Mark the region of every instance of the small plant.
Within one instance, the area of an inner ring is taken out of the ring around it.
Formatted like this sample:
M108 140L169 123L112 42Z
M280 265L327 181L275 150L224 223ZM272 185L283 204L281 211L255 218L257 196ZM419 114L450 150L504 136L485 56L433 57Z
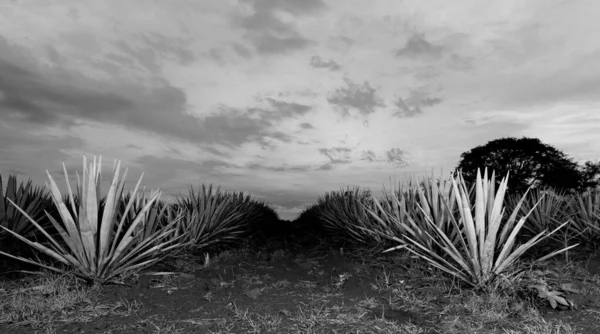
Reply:
M564 292L557 290L552 289L546 282L540 282L542 283L528 286L532 289L536 290L538 294L538 297L547 300L550 304L553 309L557 308L559 304L566 306L570 308L576 308L572 301L567 300L564 296ZM571 290L571 292L577 292L577 290Z
M557 286L549 283L550 279L547 277L557 276L557 274L549 270L533 270L526 273L519 282L515 283L512 287L515 291L521 292L533 292L537 298L547 301L553 309L557 309L560 305L573 309L577 309L577 308L573 301L566 298L566 293L580 293L579 289L575 289L571 283L563 283Z

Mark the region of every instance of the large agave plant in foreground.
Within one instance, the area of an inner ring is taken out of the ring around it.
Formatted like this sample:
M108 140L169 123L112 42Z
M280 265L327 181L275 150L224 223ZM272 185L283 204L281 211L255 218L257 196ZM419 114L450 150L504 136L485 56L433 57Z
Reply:
M51 185L46 184L50 190L53 202L58 210L62 224L49 214L47 215L62 239L63 243L56 240L22 209L9 199L10 203L18 209L50 242L46 245L28 239L2 226L2 228L30 246L44 253L65 266L66 269L1 252L4 255L57 272L65 273L70 268L79 277L95 283L106 283L119 275L143 269L164 257L167 252L183 245L178 241L183 235L173 236L181 216L176 217L164 228L148 234L140 234L148 229L138 227L148 225L148 211L161 194L156 191L133 218L133 222L125 222L142 178L141 176L120 219L117 219L119 199L123 198L123 190L127 169L120 179L120 162L115 161L113 168L114 176L104 206L103 214L99 215L101 187L100 182L101 156L97 164L96 157L88 170L85 155L83 161L83 181L81 185L78 174L77 187L79 202L78 208L75 207L74 197L68 179L66 168L63 164L71 208L71 213L65 204L58 188L51 175L47 172Z
M544 230L513 250L517 234L525 223L531 211L516 222L516 218L524 197L517 204L514 210L499 232L504 213L503 203L507 186L508 176L502 180L496 194L494 173L489 181L486 168L483 181L478 170L475 188L474 216L465 182L460 173L457 179L452 178L452 188L460 216L458 223L453 214L447 216L453 227L453 233L449 235L439 227L431 213L419 206L423 213L424 221L417 222L409 215L405 216L410 222L410 228L425 226L421 231L443 252L437 255L422 239L415 239L410 236L404 236L403 240L394 236L386 236L402 244L384 252L404 248L425 260L435 267L476 288L487 289L497 276L504 275L508 277L517 274L516 261L529 249L543 239L553 234L567 223L561 225L550 233ZM576 246L572 245L539 258L536 262L545 260ZM365 208L380 224L385 224L384 220L373 210ZM388 221L394 221L394 216L386 213L375 198L375 205L379 207L379 211L387 215ZM443 202L447 209L452 206L446 198ZM399 220L394 223L403 224Z

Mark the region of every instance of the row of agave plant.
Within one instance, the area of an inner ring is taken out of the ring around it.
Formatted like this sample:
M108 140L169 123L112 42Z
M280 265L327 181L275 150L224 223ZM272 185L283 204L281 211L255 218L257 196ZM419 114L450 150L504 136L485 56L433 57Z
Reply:
M227 192L204 186L196 193L190 188L189 197L179 197L176 203L168 205L160 201L161 192L153 189L149 195L144 191L139 191L142 175L132 191L125 193L124 187L127 171L120 175L120 161L113 164L113 179L107 195L101 199L101 172L102 157L98 160L94 159L88 169L86 157L84 155L82 181L77 174L76 192L72 191L64 163L63 168L68 193L62 196L52 176L47 172L50 183L45 183L50 192L49 196L39 188L31 189L31 181L16 188L16 176L9 177L5 195L0 196L0 246L16 239L47 256L49 260L34 260L2 251L0 254L57 272L72 272L77 276L93 283L107 283L122 275L142 270L163 259L180 251L197 251L217 244L221 245L242 240L242 236L261 223L279 219L276 212L265 204L254 200L247 194L236 192ZM0 192L3 190L0 176Z
M530 264L539 263L561 253L566 252L582 243L593 248L600 237L600 188L590 189L582 194L571 194L557 193L549 189L529 189L523 194L506 195L509 174L500 183L496 191L495 173L488 178L487 168L482 177L479 171L475 183L468 188L460 173L449 180L436 180L427 177L417 184L410 182L392 190L384 190L382 199L372 196L368 190L357 188L328 193L320 198L317 203L303 212L299 219L310 216L321 220L328 230L342 232L349 238L362 243L388 246L385 252L401 249L405 249L433 266L471 286L480 289L488 289L498 277L514 278L521 274L524 268L519 263L526 253L530 253L543 243L555 250L537 259Z

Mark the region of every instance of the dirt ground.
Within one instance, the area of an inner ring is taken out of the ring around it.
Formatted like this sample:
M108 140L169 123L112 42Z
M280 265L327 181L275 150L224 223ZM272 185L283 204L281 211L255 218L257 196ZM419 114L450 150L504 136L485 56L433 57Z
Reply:
M578 288L578 292L567 295L577 306L577 310L553 310L546 301L533 299L526 305L499 295L480 295L468 290L400 251L383 254L367 249L350 247L314 236L305 236L304 240L296 241L273 239L259 246L250 246L217 254L182 255L159 263L141 275L131 275L120 284L97 287L87 287L65 278L45 280L66 289L64 295L81 291L82 296L66 302L54 289L42 293L44 284L29 282L27 286L37 287L16 299L18 288L24 286L19 278L4 279L0 294L4 301L0 323L0 333L467 333L600 333L600 278L592 272L600 268L600 260L592 257L583 262L557 263L547 267L546 279ZM46 312L30 304L44 304L43 297L51 301Z

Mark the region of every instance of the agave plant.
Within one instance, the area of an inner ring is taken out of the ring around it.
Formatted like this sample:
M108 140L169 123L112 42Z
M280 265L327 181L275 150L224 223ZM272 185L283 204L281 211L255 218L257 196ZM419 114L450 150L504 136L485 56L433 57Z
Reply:
M323 226L323 222L320 220L318 212L320 207L316 204L312 204L304 209L299 215L293 222L292 227L297 231L302 231L302 234L307 235L314 233L324 235L325 233Z
M423 224L426 218L430 217L434 225L451 236L451 240L455 240L456 234L450 222L450 215L458 214L450 182L442 181L434 181L430 178L424 178L421 182L413 185L412 180L407 184L401 184L397 189L390 192L384 191L384 201L378 205L375 201L369 206L370 211L377 213L380 227L375 229L382 229L386 235L402 238L408 236L420 242L429 249L439 254L441 252L429 236L433 231L429 224ZM446 197L450 199L450 207L445 206L444 201ZM365 229L365 233L373 234L373 228Z
M587 245L595 248L600 239L600 187L588 188L584 193L572 195L570 204L570 208L572 223L570 227L575 238L577 238Z
M13 202L23 209L28 215L36 220L44 219L44 210L50 202L50 198L43 188L40 187L32 188L32 182L30 179L24 188L22 181L17 189L17 178L13 175L9 175L5 193L2 193L3 187L2 178L0 174L0 225L18 234L28 238L34 237L36 229L23 214L14 208L9 202ZM0 240L7 237L9 234L0 229Z
M513 212L504 225L503 229L499 231L504 213L503 202L507 187L508 175L502 181L496 194L494 173L489 181L486 168L483 181L478 169L475 190L474 216L470 204L468 191L461 174L452 179L452 188L460 217L458 222L452 214L448 216L456 234L455 240L434 223L434 217L418 204L426 221L416 222L412 216L406 216L412 227L428 225L428 229L421 229L444 254L438 255L421 240L406 236L402 239L393 236L389 237L401 245L386 250L385 252L403 248L427 261L433 266L476 288L487 289L498 275L509 277L518 274L520 270L515 270L516 262L526 251L564 226L563 224L548 234L546 229L513 250L516 237L531 211L514 224L524 197L518 202ZM543 261L576 246L572 245L539 258L535 262ZM384 222L377 213L366 207L369 213L383 225ZM444 205L449 209L451 204L445 198ZM375 199L376 204L381 212L385 211ZM389 219L393 221L393 215L388 215Z
M66 205L70 215L74 217L78 214L78 210L80 206L81 202L79 195L80 191L76 190L73 194L73 205ZM61 221L60 208L54 205L51 196L49 199L50 204L48 209L45 210L46 216L51 215L56 221ZM58 232L46 217L44 217L48 222L48 229L43 226L45 231L52 236L56 236L60 237L60 234ZM106 197L103 197L99 202L98 209L98 221L102 221L102 213L106 203ZM71 200L68 193L62 195L62 199L64 203L70 203ZM62 238L59 238L58 241L63 242ZM29 221L28 223L34 228L35 228ZM39 221L35 219L35 217L34 220ZM66 247L66 243L64 246Z
M517 241L528 240L545 230L551 230L559 226L561 222L568 221L569 223L566 228L562 229L561 234L557 234L550 236L545 240L540 243L540 246L555 248L557 245L564 244L573 238L569 235L571 228L571 223L569 211L570 198L565 191L555 191L550 188L536 188L529 192L527 196L523 196L524 200L520 208L519 213L524 215L531 211L526 223L517 238ZM513 195L506 198L506 207L514 210L521 197Z
M32 224L50 241L47 246L36 241L32 241L2 226L2 228L30 246L46 254L63 265L67 269L1 252L1 254L57 272L64 273L70 269L74 269L74 275L95 283L107 283L119 275L145 268L159 260L169 251L182 245L178 240L184 235L174 236L182 216L177 217L164 229L141 237L135 232L139 225L145 226L149 223L145 214L161 194L157 192L145 204L128 228L125 229L126 219L134 200L131 198L119 222L116 218L118 209L117 202L122 197L127 168L120 179L120 162L115 161L113 168L114 177L104 204L102 215L99 214L101 186L100 181L101 155L98 164L95 157L88 170L85 156L83 156L83 185L77 179L77 190L80 201L78 208L75 207L74 198L68 179L66 168L63 162L63 168L71 206L71 212L67 207L56 184L48 171L46 172L51 184L45 183L51 192L52 199L59 212L62 224L48 213L48 217L60 235L66 247L62 245L13 201L9 200L12 205L29 219ZM132 193L136 193L142 180L141 176Z
M368 243L370 239L374 239L378 242L380 242L378 235L364 233L364 228L373 228L374 222L364 209L362 204L368 204L371 200L371 192L367 189L361 189L357 187L339 191L334 191L326 194L317 201L317 216L324 223L324 227L335 234L344 233L352 240L362 243Z
M123 195L118 204L118 208L117 219L121 219L125 215L127 215L125 222L130 225L134 221L136 216L143 214L142 220L147 222L147 224L139 225L134 229L134 233L139 236L142 240L145 239L160 229L171 220L166 218L170 213L172 216L172 209L162 203L158 200L154 201L147 211L142 213L142 210L149 200L160 192L157 190L151 190L149 195L147 195L145 189L135 195L130 192ZM127 204L131 201L133 204L126 213Z
M177 210L157 199L144 212L144 208L156 194L160 194L159 190L152 190L149 195L145 193L145 188L141 193L133 194L130 192L123 195L118 204L117 220L124 219L124 225L117 237L121 237L132 224L137 216L141 216L142 221L146 224L139 224L132 230L135 237L131 242L133 246L150 239L153 235L157 235L161 231L173 232L167 234L163 233L162 239L156 238L153 243L159 243L173 238L179 240L178 245L175 249L171 249L170 253L163 252L163 257L169 255L173 255L189 246L184 240L190 232L180 227L186 224L182 220L184 216L183 209ZM131 202L131 207L127 211L127 205ZM174 221L179 221L176 225L170 224ZM117 225L113 229L117 234Z
M191 186L188 197L178 198L174 208L182 211L186 217L178 227L182 234L187 231L184 241L187 249L194 251L218 244L233 243L241 240L242 236L247 232L247 227L250 222L260 216L260 207L255 204L248 195L241 193L230 193L222 191L218 187L214 192L211 184L208 188L203 184L196 195Z

